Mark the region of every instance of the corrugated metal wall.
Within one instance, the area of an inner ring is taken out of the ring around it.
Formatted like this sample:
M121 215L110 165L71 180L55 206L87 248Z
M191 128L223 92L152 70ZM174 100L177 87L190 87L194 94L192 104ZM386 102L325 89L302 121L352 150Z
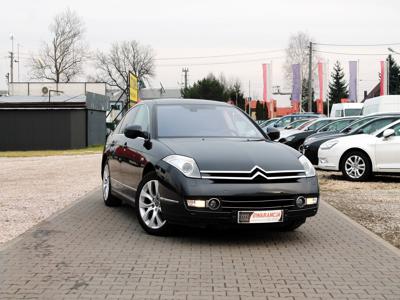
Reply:
M2 109L0 112L0 151L9 150L37 150L82 148L88 145L103 144L106 132L105 125L105 112L101 111L94 111L82 109L58 109L54 110L48 109Z

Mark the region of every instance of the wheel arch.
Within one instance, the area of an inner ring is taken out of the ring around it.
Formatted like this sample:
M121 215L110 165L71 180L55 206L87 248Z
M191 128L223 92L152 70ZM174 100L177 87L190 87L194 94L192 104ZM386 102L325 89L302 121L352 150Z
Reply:
M149 162L150 163L147 163L143 170L142 174L142 178L147 174L150 172L155 171L155 168L153 164Z
M374 170L373 165L371 157L368 153L368 152L363 149L356 147L354 147L347 150L342 154L340 159L339 162L339 171L341 167L343 162L344 162L344 158L348 153L353 152L360 152L364 154L369 159L369 163L371 167L371 170Z

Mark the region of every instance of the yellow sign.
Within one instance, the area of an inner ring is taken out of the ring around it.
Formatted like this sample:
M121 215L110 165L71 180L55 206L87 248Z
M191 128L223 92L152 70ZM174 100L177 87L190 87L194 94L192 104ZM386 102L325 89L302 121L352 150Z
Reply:
M133 73L129 72L129 97L130 101L137 103L139 99L138 94L138 80L136 76Z

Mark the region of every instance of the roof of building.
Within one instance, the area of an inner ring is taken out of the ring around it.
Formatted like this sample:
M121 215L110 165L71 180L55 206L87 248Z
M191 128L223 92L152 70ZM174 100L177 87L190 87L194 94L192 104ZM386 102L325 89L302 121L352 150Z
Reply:
M57 108L61 109L68 108L84 108L96 110L100 110L104 111L109 108L109 98L105 96L88 92L86 95L79 95L74 97L63 95L55 95L50 97L48 96L14 96L0 97L0 108L5 109L38 109L49 108L53 109Z

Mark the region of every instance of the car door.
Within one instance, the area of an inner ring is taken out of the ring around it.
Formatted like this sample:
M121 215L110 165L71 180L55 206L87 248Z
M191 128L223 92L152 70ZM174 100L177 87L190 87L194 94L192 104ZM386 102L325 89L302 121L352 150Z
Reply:
M381 133L377 139L375 149L376 163L377 171L388 172L400 172L400 123L399 123L391 127L391 129L394 129L395 133L394 135L387 138L384 138Z
M127 125L133 122L135 116L137 112L137 108L135 107L128 111L115 130L112 136L111 141L111 146L112 150L111 157L109 161L110 173L113 189L120 193L124 193L123 178L122 169L121 165L125 155L125 144L127 139L124 135L124 131Z
M121 163L121 181L124 187L124 193L134 200L136 190L141 180L143 169L147 162L145 154L145 138L139 137L132 139L124 137L123 152ZM150 132L150 114L148 106L145 104L137 105L137 112L133 120L132 120L126 125L129 126L136 125L141 127L142 131L146 132Z

